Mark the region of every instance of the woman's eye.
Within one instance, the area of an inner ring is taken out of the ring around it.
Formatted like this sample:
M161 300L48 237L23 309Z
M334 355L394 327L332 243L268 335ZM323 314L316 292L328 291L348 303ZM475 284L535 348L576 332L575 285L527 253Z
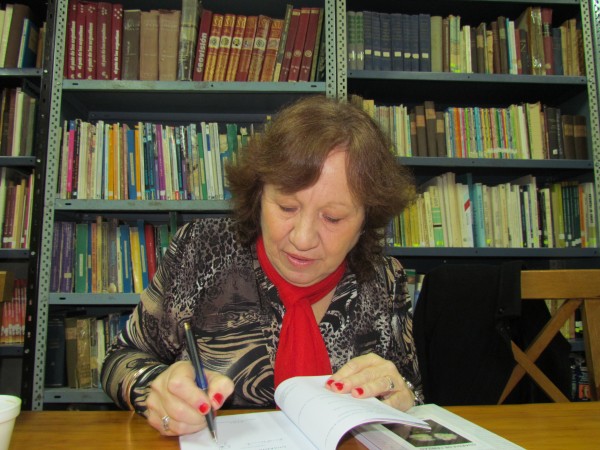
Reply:
M291 213L295 211L295 207L290 207L282 205L279 205L280 210L287 213Z
M341 220L341 219L328 216L324 216L325 220L333 224L339 223Z

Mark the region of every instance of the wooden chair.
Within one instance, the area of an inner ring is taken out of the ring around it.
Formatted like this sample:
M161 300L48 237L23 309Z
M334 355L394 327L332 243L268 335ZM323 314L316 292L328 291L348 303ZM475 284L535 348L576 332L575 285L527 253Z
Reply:
M589 375L592 400L598 400L600 390L600 270L587 269L585 270L535 270L523 271L521 275L521 296L523 301L538 300L565 300L527 349L524 351L511 341L514 357L517 364L513 370L498 403L502 404L525 374L529 375L554 402L570 402L567 398L534 363L563 325L573 314L578 307L582 307L582 314L586 359Z

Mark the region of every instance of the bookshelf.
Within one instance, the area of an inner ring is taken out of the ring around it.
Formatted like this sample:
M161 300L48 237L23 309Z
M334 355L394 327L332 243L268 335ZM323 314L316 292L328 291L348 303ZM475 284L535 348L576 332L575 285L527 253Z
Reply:
M34 304L35 332L26 343L27 407L31 409L59 408L72 403L102 404L110 400L98 389L45 388L45 374L49 318L55 311L103 314L110 311L130 311L140 297L134 293L103 293L93 294L50 292L53 231L57 221L93 222L97 216L132 223L140 217L152 224L179 224L196 217L228 214L228 200L121 200L57 198L56 191L60 181L61 131L65 120L102 121L109 123L145 122L183 124L202 121L211 122L260 123L280 106L302 96L320 94L345 98L357 94L384 104L414 105L427 99L435 101L437 108L471 105L474 100L481 106L505 106L512 102L549 101L572 113L586 116L589 160L531 160L431 157L403 157L402 161L412 168L419 183L448 171L460 174L471 173L476 180L492 184L506 182L528 174L536 175L539 184L556 180L593 181L597 192L600 185L600 138L596 66L600 59L594 49L599 8L598 3L573 0L524 1L498 0L428 1L391 3L383 0L303 0L291 2L296 7L323 7L326 56L326 77L323 81L296 83L274 82L250 82L69 79L63 73L67 34L68 0L49 0L48 5L49 28L47 78L52 81L43 108L48 117L47 154L44 148L45 188L40 195L46 207L40 215L38 292ZM429 72L350 70L347 63L347 12L364 10L413 14L423 13L443 15L460 14L466 23L495 20L501 14L515 19L528 5L549 5L554 9L557 23L573 15L581 18L587 73L579 76L554 76ZM401 260L404 266L424 271L438 264L480 261L495 263L509 259L524 259L529 268L598 267L598 248L508 248L406 247L390 246L387 251ZM256 14L284 17L286 1L247 2L203 0L203 7L223 13ZM123 0L121 4L128 9L180 8L182 2ZM598 194L594 208L598 212Z
M24 103L30 98L35 99L36 104L27 106L30 113L28 117L24 114L15 114L15 107L5 109L2 113L3 119L14 113L17 122L4 122L2 154L0 158L0 170L8 176L1 182L10 189L9 179L26 179L34 186L28 200L30 202L29 217L23 217L23 226L31 230L29 238L16 239L6 248L0 249L0 270L12 272L19 285L23 303L24 329L24 338L16 336L8 339L19 342L0 344L0 363L1 379L0 388L3 393L23 396L27 388L26 362L28 357L28 336L35 334L36 320L31 317L30 300L37 296L37 267L39 252L39 241L36 230L41 228L39 219L41 215L42 205L39 186L43 186L44 182L45 163L43 156L45 152L45 138L47 134L47 121L42 112L42 105L48 85L48 78L42 69L41 54L38 62L30 52L28 56L14 52L15 44L19 45L23 34L32 36L34 27L39 32L46 20L46 3L26 0L18 2L2 2L2 12L13 7L12 4L19 3L18 12L13 11L12 31L14 37L8 42L2 42L2 62L0 69L0 87L8 100L16 91L16 99L20 97ZM7 204L2 204L3 215L2 224L4 233L9 222L19 221L16 213L10 220L5 211ZM43 42L38 46L38 39L32 38L30 42L36 44L36 53L43 48ZM22 131L20 145L14 139L20 125ZM25 130L32 130L29 134L29 141L23 141ZM11 302L13 311L18 301L14 296ZM36 121L30 127L30 119ZM21 30L18 37L15 30ZM5 141L7 136L11 136L9 141Z
M73 403L101 404L111 402L101 389L71 389L67 387L45 387L46 354L49 349L47 336L54 313L103 315L114 311L128 313L139 300L139 293L94 293L50 292L53 232L57 221L94 222L99 215L106 220L117 219L122 223L134 223L142 217L145 223L179 225L192 218L228 214L228 200L107 200L103 196L86 199L57 198L57 188L60 182L61 138L64 121L78 119L89 122L124 123L147 122L178 125L205 122L232 123L264 123L266 118L284 104L307 95L336 96L335 14L333 0L304 0L289 2L296 8L321 8L324 12L322 25L323 41L327 50L324 59L326 76L323 80L304 82L255 82L135 80L74 79L65 76L63 70L67 45L68 0L51 0L47 6L53 17L52 62L49 68L53 82L49 97L49 121L52 138L48 140L45 204L41 237L39 288L36 316L38 320L35 337L31 378L30 409L60 408ZM210 1L202 1L202 7L215 13L245 15L264 15L274 18L283 18L286 11L286 2L271 0L263 2ZM109 2L123 5L124 10L181 9L183 2L125 0Z
M349 50L356 49L354 41L350 36L339 53L338 70L345 75L345 82L338 85L338 96L350 99L355 95L374 101L377 106L404 105L409 109L428 100L434 101L437 112L452 107L504 108L512 104L538 102L558 107L565 114L579 114L586 117L588 159L497 159L478 157L399 156L400 160L412 169L419 185L447 172L455 172L457 179L471 173L473 181L491 185L506 183L526 175L535 176L538 186L567 180L592 183L598 193L600 177L598 169L600 135L598 114L597 81L597 51L593 45L596 34L598 7L596 2L565 0L522 2L518 1L457 1L447 2L431 1L396 4L380 1L340 0L338 4L340 35L347 35L355 26L348 12L372 11L390 17L399 13L409 16L423 15L444 17L459 16L461 25L470 25L473 29L483 22L489 25L501 16L515 21L528 6L552 9L552 26L557 27L569 18L579 18L582 28L582 46L586 63L586 73L563 75L543 75L496 73L479 73L463 67L459 71L391 70L367 70L359 68L350 58ZM596 245L588 247L550 248L468 247L404 246L388 246L389 253L398 257L407 266L423 273L441 263L482 262L496 262L509 259L522 259L529 268L563 268L598 267L598 249ZM593 208L598 211L598 195Z

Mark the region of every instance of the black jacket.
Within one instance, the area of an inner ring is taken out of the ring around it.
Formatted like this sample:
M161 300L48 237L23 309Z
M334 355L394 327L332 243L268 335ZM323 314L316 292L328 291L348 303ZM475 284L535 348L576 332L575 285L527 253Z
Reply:
M512 262L498 265L474 264L448 265L440 266L427 274L414 312L414 336L424 389L425 402L444 405L496 404L515 365L510 345L511 338L524 350L550 317L544 301L531 301L521 302L520 281L521 262ZM570 397L571 378L569 357L570 345L562 336L558 334L537 361L538 365L566 396ZM544 393L526 374L504 403L546 402L550 400Z

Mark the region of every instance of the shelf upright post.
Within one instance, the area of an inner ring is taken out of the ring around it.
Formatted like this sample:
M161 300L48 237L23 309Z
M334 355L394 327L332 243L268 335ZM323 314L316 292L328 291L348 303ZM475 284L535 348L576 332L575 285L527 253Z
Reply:
M335 45L329 48L336 48L336 69L335 76L330 78L330 79L335 81L336 85L337 98L342 99L347 99L348 95L348 89L347 85L348 81L347 62L347 45L346 38L347 34L346 11L346 0L337 0L335 8L336 25L335 34Z
M594 181L596 197L596 203L595 208L597 216L600 209L600 106L598 96L600 89L600 0L581 0L584 53L586 61L593 61L593 64L586 63L586 74L587 78L590 116L591 144L592 144L591 155L594 166ZM596 232L600 234L600 228L596 219L597 228Z
M48 327L48 296L53 235L55 190L57 184L60 149L62 79L64 60L66 20L68 0L48 0L47 35L43 71L40 107L40 115L44 120L43 126L47 128L40 146L39 159L45 161L39 163L45 169L44 186L38 186L40 201L43 197L43 209L37 217L37 223L33 229L42 230L36 234L39 239L39 248L37 274L37 297L28 305L27 316L30 322L26 326L28 331L25 342L24 374L28 377L24 380L25 408L33 410L43 410L43 398L47 331Z

